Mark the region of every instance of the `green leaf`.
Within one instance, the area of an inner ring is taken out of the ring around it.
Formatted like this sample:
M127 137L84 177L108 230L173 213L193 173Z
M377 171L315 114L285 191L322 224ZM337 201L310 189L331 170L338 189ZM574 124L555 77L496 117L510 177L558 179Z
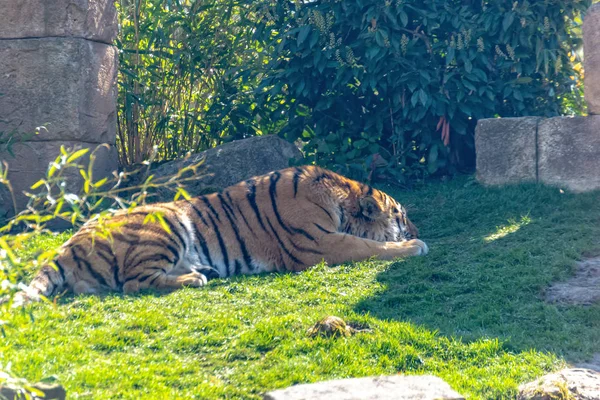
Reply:
M90 150L88 149L81 149L72 154L67 158L67 163L70 163L78 159L84 155Z
M298 47L300 47L307 37L310 32L310 26L308 25L304 25L300 30L297 39L297 43Z
M419 99L422 105L425 106L427 105L428 96L424 89L420 89L418 93L419 93Z

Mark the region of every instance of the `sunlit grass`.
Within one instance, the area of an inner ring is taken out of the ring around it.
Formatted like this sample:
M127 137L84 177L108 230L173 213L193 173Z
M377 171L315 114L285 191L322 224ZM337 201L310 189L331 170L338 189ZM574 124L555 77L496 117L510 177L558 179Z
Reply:
M54 374L67 388L70 398L162 399L167 398L260 398L265 391L305 382L383 374L433 374L446 380L453 388L471 399L514 398L519 384L566 365L564 360L585 359L600 348L600 307L559 306L543 303L543 291L551 282L569 277L574 261L585 251L600 248L600 202L597 194L574 195L533 185L487 190L463 178L444 184L432 183L412 192L388 191L409 207L410 216L431 248L429 256L389 262L370 261L330 268L322 265L300 274L255 276L212 281L205 289L187 289L168 294L155 294L66 297L56 306L41 303L15 316L0 343L0 364L12 363L13 372L32 381ZM335 315L373 330L347 338L308 338L307 329L326 315ZM39 238L25 254L59 244L67 235Z
M498 239L502 238L510 234L517 232L521 227L529 224L532 220L527 216L523 216L518 222L514 219L509 219L507 225L498 226L496 232L485 237L484 240L486 242L491 242Z

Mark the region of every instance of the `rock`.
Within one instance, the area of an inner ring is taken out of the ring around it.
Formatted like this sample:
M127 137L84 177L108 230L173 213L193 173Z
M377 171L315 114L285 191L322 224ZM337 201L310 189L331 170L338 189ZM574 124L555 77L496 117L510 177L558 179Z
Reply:
M558 117L541 120L538 129L538 173L539 181L546 184L568 189L575 192L581 192L600 189L600 116L589 116L585 117Z
M546 301L553 303L560 303L578 305L590 305L600 301L600 257L588 258L577 263L574 276L565 282L554 283L551 287L546 290Z
M68 148L87 148L93 151L98 145L86 143L72 142L40 142L18 143L13 146L14 158L5 151L0 153L0 160L7 162L9 167L8 178L13 188L19 212L27 205L28 199L22 191L34 192L29 188L41 178L45 177L49 163L55 160L60 153L61 144ZM117 150L113 145L107 147L99 147L95 154L96 158L93 170L93 178L96 182L104 177L111 176L113 171L117 170L118 164ZM82 186L82 179L77 170L67 172L69 190L73 193L79 193ZM77 161L78 164L87 165L89 161L89 153ZM10 215L14 214L12 204L2 204L3 208L9 210Z
M54 0L50 1L44 0L0 0L0 8L2 12L2 22L0 26L0 39L7 39L53 37L70 37L83 38L104 43L111 44L116 37L118 28L117 17L114 0Z
M477 174L477 178L481 183L489 185L498 185L530 181L536 182L536 132L537 126L541 119L537 117L525 117L521 118L505 118L483 119L478 121L475 135Z
M399 375L395 376L370 377L328 381L311 384L305 384L293 386L286 389L274 391L264 395L264 400L318 400L322 399L339 400L422 400L464 399L464 397L456 392L443 380L434 376L410 376Z
M584 56L584 65L585 75L584 79L585 89L585 98L588 105L589 114L600 114L600 4L594 4L588 10L584 19L583 28Z
M327 337L348 337L356 333L363 332L373 332L370 329L362 327L355 327L354 324L347 323L342 319L336 316L326 316L309 328L306 334L310 337L316 337L320 336Z
M44 39L10 40L0 40L0 86L2 94L0 98L0 130L4 142L11 135L13 140L42 141L56 140L114 144L116 139L116 98L117 50L112 46L82 39L62 38L46 38ZM45 125L46 129L41 130L39 135L31 135L39 125Z
M36 383L30 386L45 394L42 398L35 393L25 390L30 399L35 400L66 400L66 391L61 385L55 384ZM20 399L24 398L22 391L9 387L4 387L0 386L0 398L6 398L7 400Z
M600 373L586 369L566 369L558 372L546 375L536 381L525 384L519 387L519 391L518 400L554 400L558 399L581 400L595 400L600 399Z
M295 145L273 135L248 138L228 143L193 155L186 159L168 162L152 169L150 173L156 178L173 176L183 167L192 165L204 160L198 171L198 179L186 183L185 188L190 195L195 196L221 190L227 187L251 177L288 167L291 159L299 159L303 156ZM151 201L172 201L175 194L171 190L159 189ZM144 180L145 175L135 177L129 182L130 186L138 184Z

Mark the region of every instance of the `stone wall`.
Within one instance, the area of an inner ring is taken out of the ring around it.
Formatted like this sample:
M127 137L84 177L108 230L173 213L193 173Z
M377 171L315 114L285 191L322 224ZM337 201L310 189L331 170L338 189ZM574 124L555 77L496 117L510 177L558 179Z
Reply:
M600 4L595 4L588 11L584 20L584 34L585 96L590 115L586 117L559 117L546 119L534 117L486 119L478 121L475 138L477 161L477 179L486 185L499 185L523 182L538 182L580 192L600 189L600 114L600 84Z
M60 146L95 149L99 144L107 143L110 149L100 149L94 175L98 179L117 169L116 136L116 102L117 52L112 44L117 32L116 12L113 0L0 0L2 19L0 26L0 123L0 159L9 164L9 178L15 190L18 206L22 208L28 199L21 193L46 174L49 163L59 154ZM18 143L11 147L15 158L6 149L6 141ZM5 203L2 212L13 211ZM37 135L31 135L41 126Z

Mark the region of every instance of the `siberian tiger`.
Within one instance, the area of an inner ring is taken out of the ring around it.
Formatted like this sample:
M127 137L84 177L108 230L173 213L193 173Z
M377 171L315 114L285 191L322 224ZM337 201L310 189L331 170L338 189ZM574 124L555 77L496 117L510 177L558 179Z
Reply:
M219 192L186 200L148 205L116 212L110 221L118 226L106 240L94 235L98 222L93 220L87 223L62 246L52 264L44 266L32 281L26 294L20 294L28 300L36 300L41 295L48 297L68 288L75 293L95 293L105 290L115 290L128 293L147 288L160 289L174 289L186 286L201 287L211 278L276 271L302 271L324 260L330 264L364 260L374 256L384 259L428 254L428 245L417 239L418 231L407 217L405 209L391 197L379 190L317 167L307 166L285 169L249 179ZM161 215L168 228L156 223L143 223L150 213Z

